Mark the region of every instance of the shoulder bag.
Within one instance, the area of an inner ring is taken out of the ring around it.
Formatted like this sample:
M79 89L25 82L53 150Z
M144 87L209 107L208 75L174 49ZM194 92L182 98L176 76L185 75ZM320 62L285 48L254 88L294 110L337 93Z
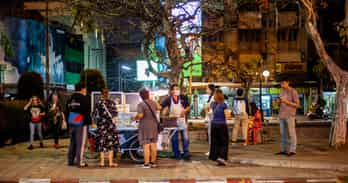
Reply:
M147 106L151 112L151 113L156 121L157 122L157 126L158 132L159 132L163 131L163 127L159 121L158 120L157 116L156 115L149 104L144 100L144 102Z

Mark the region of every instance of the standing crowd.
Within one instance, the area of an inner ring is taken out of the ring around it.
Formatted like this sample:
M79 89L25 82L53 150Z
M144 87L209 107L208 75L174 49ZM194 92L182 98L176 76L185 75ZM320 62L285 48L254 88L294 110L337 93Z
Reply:
M96 150L100 155L99 167L105 167L105 156L107 155L108 163L108 167L116 167L119 165L113 162L116 148L119 144L116 123L117 125L117 112L116 103L109 99L109 93L107 89L103 89L101 93L101 98L97 103L94 111L91 111L91 106L90 99L87 94L87 88L77 83L75 92L66 103L67 116L65 116L58 94L52 93L46 109L39 97L33 96L24 108L27 111L31 114L30 127L30 143L28 149L33 150L33 146L35 131L38 135L40 140L40 148L44 147L42 135L42 125L44 116L47 116L48 120L52 127L55 148L59 148L59 138L61 130L69 128L70 141L68 155L68 165L82 168L88 166L83 159L84 148L87 136L88 127L94 122L97 127L96 134ZM262 141L261 134L263 114L254 102L249 103L246 93L243 89L237 89L231 110L225 101L226 97L221 89L217 86L210 84L207 88L207 93L209 96L204 109L206 116L205 121L207 122L209 149L207 153L209 159L217 162L218 165L226 166L228 163L228 153L230 141L229 129L227 121L234 118L234 122L231 137L231 143L234 144L238 142L239 133L241 132L243 145L251 143L256 144ZM190 145L188 125L187 121L190 108L188 97L180 93L180 87L176 84L171 84L169 91L169 95L159 104L150 97L150 91L144 88L139 91L139 95L142 100L137 107L137 114L132 118L139 123L138 134L139 143L143 149L144 159L143 168L152 168L157 167L157 145L158 137L162 129L164 119L174 119L177 127L171 139L172 149L172 158L190 160ZM275 155L285 155L292 156L296 154L296 147L297 143L295 125L295 120L296 110L299 106L299 98L296 90L289 86L289 82L286 78L281 81L281 92L277 102L280 104L279 112L281 141L281 150ZM182 150L180 150L179 139L181 140L181 144Z

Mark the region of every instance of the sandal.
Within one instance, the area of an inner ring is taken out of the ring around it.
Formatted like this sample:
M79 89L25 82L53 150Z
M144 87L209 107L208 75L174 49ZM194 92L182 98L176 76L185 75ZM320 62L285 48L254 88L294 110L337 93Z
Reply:
M85 168L88 167L88 164L86 163L82 164L81 164L77 167L81 168Z
M99 165L99 168L105 168L105 165Z

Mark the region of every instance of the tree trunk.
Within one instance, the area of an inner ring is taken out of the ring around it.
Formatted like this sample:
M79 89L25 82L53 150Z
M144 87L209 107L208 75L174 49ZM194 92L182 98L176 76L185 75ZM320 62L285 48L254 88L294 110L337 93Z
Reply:
M166 47L169 59L170 59L170 71L169 78L168 78L170 83L178 83L182 69L182 64L183 66L184 61L180 53L180 51L178 43L176 36L176 30L175 23L170 20L169 17L171 16L172 12L172 1L170 0L166 0L164 8L166 13L166 16L162 19L164 31L166 38Z
M323 81L324 82L322 78L319 78L319 91L318 89L319 93L318 94L319 96L323 96L324 85Z
M336 148L346 143L347 117L348 93L347 89L348 85L348 72L342 70L332 59L328 54L325 49L324 44L318 31L311 21L306 21L306 27L307 31L313 41L320 59L334 79L336 84L336 104L335 115L331 126L330 143L331 146L335 146Z
M169 76L170 83L176 83L178 84L180 76L182 69L183 62L178 47L176 40L177 39L167 39L167 43L166 45L168 53L168 56L170 60L170 68L171 70Z
M180 76L183 62L181 57L179 48L178 47L178 43L176 37L176 32L174 28L174 26L173 28L169 22L168 21L169 26L166 29L166 47L170 61L170 68L171 70L169 76L170 83L178 83L179 81Z
M346 142L346 138L347 124L346 126L347 120L347 115L348 95L348 90L347 92L348 86L348 78L346 74L339 82L336 82L336 93L335 104L336 102L335 110L335 114L333 123L331 127L330 140L330 145L335 147L337 148L345 144Z

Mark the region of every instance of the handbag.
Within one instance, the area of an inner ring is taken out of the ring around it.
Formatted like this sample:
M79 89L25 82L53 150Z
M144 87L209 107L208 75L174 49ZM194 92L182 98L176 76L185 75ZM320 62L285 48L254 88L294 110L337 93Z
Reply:
M147 106L151 112L151 113L155 119L157 123L157 128L158 132L162 132L164 128L163 127L160 122L159 122L157 117L152 109L148 103L144 100L144 102Z
M67 129L67 125L65 121L63 121L61 125L61 130L66 130Z

